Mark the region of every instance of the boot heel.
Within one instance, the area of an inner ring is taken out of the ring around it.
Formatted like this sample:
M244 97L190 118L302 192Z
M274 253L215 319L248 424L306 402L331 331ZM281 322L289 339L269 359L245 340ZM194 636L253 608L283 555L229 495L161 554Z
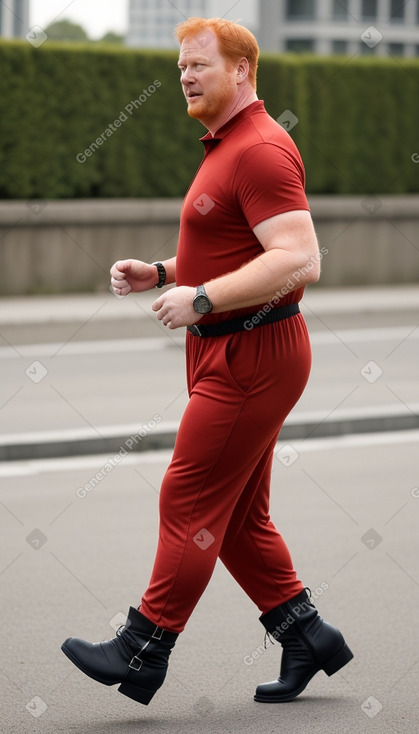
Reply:
M338 654L336 655L326 663L322 666L325 673L329 676L333 675L335 673L349 662L354 656L352 652L346 644L345 644Z
M154 695L156 691L152 691L144 688L127 683L123 683L118 687L118 692L136 701L145 705L148 705Z

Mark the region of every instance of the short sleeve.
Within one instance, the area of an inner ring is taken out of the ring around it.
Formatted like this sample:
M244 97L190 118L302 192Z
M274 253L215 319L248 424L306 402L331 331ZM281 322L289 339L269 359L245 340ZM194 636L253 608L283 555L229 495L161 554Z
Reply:
M294 145L291 139L287 147L275 143L265 142L258 143L247 150L241 157L236 170L233 182L233 188L242 211L252 229L261 222L273 216L286 212L296 210L310 210L304 190L305 178L303 163L297 149L293 149L290 144Z

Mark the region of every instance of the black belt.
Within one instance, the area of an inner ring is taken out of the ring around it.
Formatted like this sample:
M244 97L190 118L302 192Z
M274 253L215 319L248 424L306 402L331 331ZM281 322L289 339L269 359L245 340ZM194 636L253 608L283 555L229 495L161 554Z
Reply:
M293 303L281 307L277 307L265 312L262 307L258 312L248 314L231 320L219 322L215 324L198 324L187 326L188 332L195 336L204 337L209 337L220 336L241 331L250 331L257 327L274 323L298 314L300 310L298 303Z

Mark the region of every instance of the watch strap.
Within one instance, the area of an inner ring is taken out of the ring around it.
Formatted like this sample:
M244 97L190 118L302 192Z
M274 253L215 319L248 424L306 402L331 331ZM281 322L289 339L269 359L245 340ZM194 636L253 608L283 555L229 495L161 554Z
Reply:
M158 278L159 276L158 282L156 285L157 288L162 288L166 283L166 276L167 278L166 270L163 264L164 263L157 261L159 262L153 262L152 265L156 266L158 273Z

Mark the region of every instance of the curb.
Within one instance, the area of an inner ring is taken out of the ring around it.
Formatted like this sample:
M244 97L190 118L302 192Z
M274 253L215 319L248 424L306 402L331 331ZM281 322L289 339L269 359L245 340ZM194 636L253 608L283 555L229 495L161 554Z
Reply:
M150 430L138 429L138 425L107 426L98 428L95 435L88 429L79 429L7 435L0 436L0 461L14 461L35 459L59 458L99 454L116 455L120 453L124 455L129 452L154 451L173 448L178 430L178 422L165 422ZM419 404L412 406L410 410L392 406L336 411L334 415L326 416L318 411L289 416L281 431L280 438L281 443L296 440L305 440L366 433L419 429Z

